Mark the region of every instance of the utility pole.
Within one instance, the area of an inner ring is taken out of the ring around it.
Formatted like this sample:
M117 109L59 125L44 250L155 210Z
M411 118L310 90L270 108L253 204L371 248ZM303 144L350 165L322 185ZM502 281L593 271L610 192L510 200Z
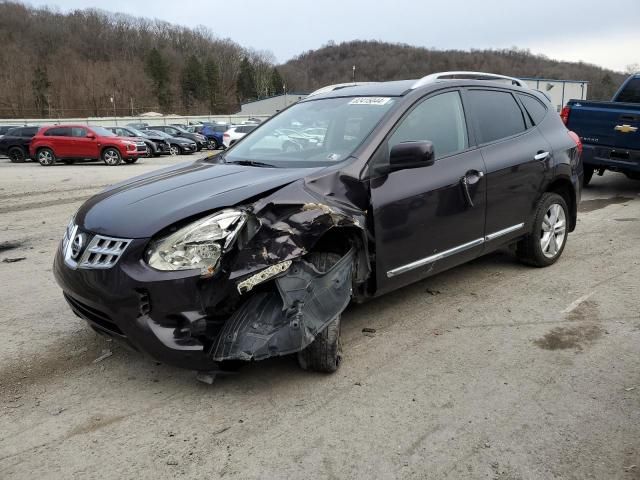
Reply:
M352 82L355 83L356 67L357 66L353 65L352 70Z
M134 115L134 108L133 99L134 98L130 97L130 101L131 117L135 116Z
M116 113L115 94L115 92L110 98L110 100L113 106L113 112L114 120L117 127Z

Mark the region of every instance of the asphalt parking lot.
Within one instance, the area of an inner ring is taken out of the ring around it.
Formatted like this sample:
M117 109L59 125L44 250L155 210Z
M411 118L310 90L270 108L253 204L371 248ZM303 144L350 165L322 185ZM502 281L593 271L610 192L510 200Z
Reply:
M549 269L533 269L519 264L507 250L491 255L365 304L349 306L343 320L345 359L340 371L330 376L302 372L290 357L247 365L236 375L218 378L212 386L196 382L194 374L158 364L98 337L68 309L51 273L52 257L70 216L86 198L111 183L194 156L143 160L138 164L110 168L98 163L44 168L36 164L12 164L0 158L0 329L0 478L314 478L363 478L640 479L640 184L612 172L596 178L583 195L577 230L570 236L562 259Z

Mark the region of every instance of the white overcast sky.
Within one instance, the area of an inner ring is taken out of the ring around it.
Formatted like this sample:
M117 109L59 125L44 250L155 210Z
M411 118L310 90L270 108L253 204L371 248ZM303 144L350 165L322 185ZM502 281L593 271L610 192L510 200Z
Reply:
M628 65L640 63L640 0L516 0L447 1L419 0L389 0L385 2L366 0L164 0L145 1L121 0L30 0L31 5L47 5L65 11L82 8L97 8L139 16L152 17L191 27L206 25L220 37L229 37L243 46L273 52L279 62L283 62L304 51L317 48L331 40L338 42L356 39L373 39L441 49L500 48L516 46L557 59L588 62L621 71Z

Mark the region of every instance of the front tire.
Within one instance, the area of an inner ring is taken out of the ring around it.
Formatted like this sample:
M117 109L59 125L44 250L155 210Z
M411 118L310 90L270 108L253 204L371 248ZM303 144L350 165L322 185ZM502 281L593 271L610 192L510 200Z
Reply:
M8 156L11 162L14 163L24 163L26 159L26 155L23 149L19 147L11 147L8 152Z
M41 166L52 166L56 163L56 158L54 153L51 149L47 148L43 148L37 152L36 157Z
M297 354L298 365L303 369L307 370L325 373L333 373L339 368L342 358L342 348L340 337L341 316L339 313L328 325L323 331L319 332L313 342ZM308 260L315 266L318 271L323 272L327 271L341 259L340 255L334 253L322 252L313 252L308 256Z
M549 266L556 262L563 252L567 240L569 212L566 202L563 197L555 193L547 192L541 198L534 216L532 232L519 242L517 250L518 257L525 263L537 267L544 267Z
M593 176L594 170L595 169L591 166L584 165L583 170L584 175L583 178L583 185L584 187L588 186Z
M181 151L180 147L176 144L171 144L170 147L170 153L172 156L176 156L180 154L181 152Z
M122 160L120 153L117 149L113 148L108 148L103 151L102 155L102 159L107 166L119 166Z

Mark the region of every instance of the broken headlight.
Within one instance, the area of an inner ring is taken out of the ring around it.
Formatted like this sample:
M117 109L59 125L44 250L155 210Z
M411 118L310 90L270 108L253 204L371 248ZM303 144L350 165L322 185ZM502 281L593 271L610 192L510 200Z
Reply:
M202 275L210 275L214 273L221 257L227 248L231 246L247 218L246 213L238 210L227 209L200 219L153 243L147 253L147 262L153 268L166 271L199 269Z

